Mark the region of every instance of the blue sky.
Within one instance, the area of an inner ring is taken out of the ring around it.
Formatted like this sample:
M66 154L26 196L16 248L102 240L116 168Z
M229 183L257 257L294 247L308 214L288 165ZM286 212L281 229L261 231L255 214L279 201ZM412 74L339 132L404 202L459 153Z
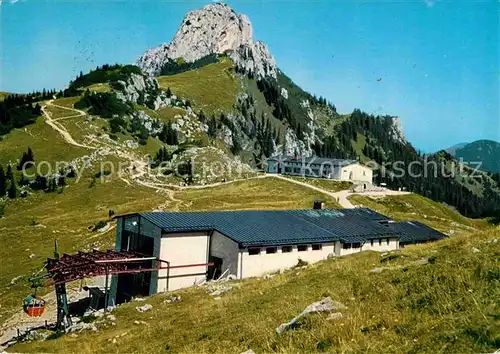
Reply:
M335 104L340 112L351 112L355 107L371 113L396 115L401 118L405 135L419 149L430 152L462 142L484 139L500 140L499 71L499 4L495 1L459 1L449 2L429 0L415 1L304 1L227 1L236 11L248 15L254 26L254 37L267 43L280 68L304 89L327 98ZM203 6L209 1L82 1L4 0L0 8L1 24L1 54L0 91L23 92L47 88L63 88L80 70L85 71L105 63L132 63L147 49L171 40L185 13Z

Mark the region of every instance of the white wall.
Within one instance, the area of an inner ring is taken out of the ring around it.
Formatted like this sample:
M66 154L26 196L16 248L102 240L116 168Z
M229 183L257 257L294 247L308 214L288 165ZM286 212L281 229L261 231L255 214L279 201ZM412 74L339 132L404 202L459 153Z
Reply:
M296 245L292 246L292 252L287 253L283 253L281 245L277 247L277 253L271 254L266 254L266 248L261 248L260 254L256 255L249 255L247 248L240 251L240 270L238 277L243 278L256 276L260 276L266 273L277 271L283 268L290 268L297 264L299 258L305 261L312 263L326 259L329 254L335 254L334 243L322 244L322 249L320 250L313 251L311 245L308 245L307 251L299 252Z
M399 248L399 242L397 238L389 238L389 243L387 243L387 238L382 238L384 239L380 239L380 244L378 239L373 240L373 246L371 245L371 241L369 240L363 244L362 243L360 248L356 248L344 249L341 242L340 246L340 255L343 256L363 251L367 251L369 250L381 252L395 250Z
M214 231L212 235L211 242L210 255L216 257L223 259L222 270L222 274L229 268L229 273L238 277L239 246L236 242L223 235L216 231Z
M368 182L372 183L373 177L373 172L370 168L363 166L358 163L350 165L341 168L340 178L338 179L349 181L347 180ZM352 176L351 174L352 171Z
M163 234L161 241L160 254L159 258L166 261L169 261L171 266L208 263L208 250L210 237L208 232L193 232L191 233L179 233ZM207 266L197 266L184 268L170 269L167 290L167 270L160 270L158 276L158 285L157 290L158 292L174 290L185 287L191 286L197 282L206 278ZM163 262L162 266L167 266Z
M399 248L399 242L397 238L390 238L389 240L389 244L387 244L387 238L383 238L385 239L380 239L381 243L381 245L378 239L373 240L373 246L371 246L371 241L369 240L363 245L362 250L370 250L383 252L386 251L394 250Z

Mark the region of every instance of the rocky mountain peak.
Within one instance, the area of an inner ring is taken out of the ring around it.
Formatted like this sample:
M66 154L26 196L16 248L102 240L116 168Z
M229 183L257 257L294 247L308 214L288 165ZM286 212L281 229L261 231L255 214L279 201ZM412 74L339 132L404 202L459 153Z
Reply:
M171 42L149 50L139 58L138 65L144 72L150 75L159 75L163 66L168 62L181 58L186 62L193 62L212 54L228 54L237 66L260 77L277 77L275 60L264 43L253 41L253 31L251 23L246 15L238 14L224 3L208 4L201 9L189 12L185 17L179 29Z

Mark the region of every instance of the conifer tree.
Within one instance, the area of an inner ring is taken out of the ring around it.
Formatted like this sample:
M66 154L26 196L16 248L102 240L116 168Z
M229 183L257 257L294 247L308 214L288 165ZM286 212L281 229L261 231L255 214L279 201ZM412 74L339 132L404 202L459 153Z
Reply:
M13 178L13 175L12 166L9 164L7 168L6 178L9 180Z
M0 166L0 198L4 197L7 191L7 185L6 187L7 182L6 177L4 170L2 166Z
M8 197L11 199L15 199L17 196L17 187L16 189L15 179L12 177L10 180L10 185L8 191Z

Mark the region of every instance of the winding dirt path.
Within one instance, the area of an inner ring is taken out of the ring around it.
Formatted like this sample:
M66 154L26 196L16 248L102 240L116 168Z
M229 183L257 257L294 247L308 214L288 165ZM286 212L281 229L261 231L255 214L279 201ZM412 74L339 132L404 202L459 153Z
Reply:
M52 104L53 100L49 100L41 109L46 123L59 133L68 144L79 147L94 150L97 148L87 145L81 144L74 140L70 133L69 133L65 127L57 123L55 119L52 119L51 113L47 110L47 106L52 106L68 110L73 110L79 113L79 114L71 117L76 117L81 116L87 114L82 111L61 106ZM66 118L71 118L69 117L63 117Z
M344 190L337 192L331 192L322 188L315 186L309 184L279 175L273 175L273 177L303 186L304 187L312 189L332 197L336 199L342 208L351 209L357 207L348 200L348 197L353 195L374 196L404 195L411 194L410 192L404 192L389 190L388 189L379 191L353 192L349 190Z

